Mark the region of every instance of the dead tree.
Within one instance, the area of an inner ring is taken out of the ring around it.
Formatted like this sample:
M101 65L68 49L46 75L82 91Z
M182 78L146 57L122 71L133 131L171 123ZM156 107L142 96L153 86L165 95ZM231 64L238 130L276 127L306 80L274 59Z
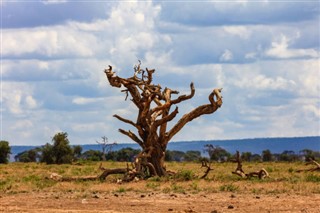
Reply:
M117 144L116 142L110 143L108 143L108 138L105 136L102 137L102 142L96 141L96 143L102 146L102 160L105 161L106 159L106 153L112 152L111 151L113 146Z
M134 121L124 118L118 115L113 116L119 120L132 126L136 131L120 129L118 131L125 135L138 144L139 144L142 150L138 157L139 169L145 168L152 176L164 176L167 174L164 162L167 145L172 138L188 123L194 119L206 114L212 114L221 107L222 103L221 89L214 89L209 95L209 104L205 104L197 107L191 111L185 114L168 130L168 122L172 122L179 112L177 105L192 98L195 93L195 88L193 83L190 84L190 94L186 95L181 95L175 98L172 97L179 94L179 92L166 87L164 89L158 84L153 84L153 79L154 69L142 69L140 61L139 64L135 66L133 76L129 78L122 78L116 75L111 66L104 71L109 82L112 87L122 88L121 92L126 94L125 101L130 96L133 103L137 109L137 119Z
M233 160L232 161L237 163L237 168L231 173L234 174L235 174L243 178L259 177L257 178L262 179L269 176L268 172L263 168L261 170L253 172L247 173L246 174L242 168L242 163L241 156L239 152L240 151L236 151L236 158Z

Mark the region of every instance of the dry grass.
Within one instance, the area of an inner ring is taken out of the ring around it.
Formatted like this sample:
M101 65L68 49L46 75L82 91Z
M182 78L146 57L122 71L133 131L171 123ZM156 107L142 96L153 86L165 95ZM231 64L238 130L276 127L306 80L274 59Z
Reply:
M0 165L0 193L10 194L41 191L44 192L73 192L75 196L83 197L94 192L112 193L137 192L185 193L194 194L202 192L213 193L222 192L264 194L279 194L286 193L303 195L320 194L320 172L305 172L297 173L294 171L307 167L302 163L244 163L243 168L245 172L255 171L264 168L269 172L270 178L260 180L255 178L249 179L243 179L230 173L236 168L236 163L213 163L211 167L215 169L210 172L207 178L203 180L196 178L203 174L205 168L200 168L201 163L176 163L178 162L167 163L167 169L178 172L175 178L160 178L156 177L143 181L119 184L115 183L117 178L115 175L108 177L105 182L95 181L90 181L82 182L78 181L72 182L57 182L46 178L52 173L57 173L63 176L80 176L97 175L101 173L98 168L101 162L86 162L81 165L49 165L37 163L12 163ZM103 167L110 168L125 167L127 163L111 162L104 162Z

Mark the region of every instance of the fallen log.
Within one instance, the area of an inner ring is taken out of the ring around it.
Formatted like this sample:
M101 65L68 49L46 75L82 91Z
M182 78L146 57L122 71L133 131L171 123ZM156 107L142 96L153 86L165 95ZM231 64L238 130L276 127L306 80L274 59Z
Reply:
M110 169L102 167L102 164L100 164L99 169L103 171L100 175L92 176L78 176L68 177L64 177L56 173L51 173L48 179L51 179L57 181L67 181L65 182L72 181L92 181L97 180L104 181L109 175L116 174L124 174L124 181L127 181L133 179L135 176L134 172L131 171L128 167L126 168L120 168ZM134 177L130 178L126 177L129 175Z

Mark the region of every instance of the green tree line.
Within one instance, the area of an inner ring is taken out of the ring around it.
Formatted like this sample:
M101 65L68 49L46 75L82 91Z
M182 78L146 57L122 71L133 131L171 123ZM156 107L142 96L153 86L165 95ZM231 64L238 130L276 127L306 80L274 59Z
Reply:
M117 151L110 151L107 153L97 150L88 150L83 152L82 146L78 145L72 146L69 141L67 132L58 132L52 139L52 143L47 143L43 146L21 152L15 156L15 161L20 162L43 162L49 164L62 164L71 163L79 160L100 161L104 160L132 162L134 160L135 156L139 154L141 150L128 147L127 148L123 148ZM231 160L234 156L234 155L223 148L219 146L215 146L211 144L204 145L203 153L207 157L203 157L201 152L192 150L184 152L175 150L167 150L165 156L165 161L200 161L206 158L211 161L224 162ZM281 154L273 153L269 150L263 150L261 155L248 152L242 152L241 154L242 160L247 162L254 161L266 162L271 161L286 161L290 162L295 161L305 161L311 159L320 159L320 152L307 149L303 149L298 154L293 151L283 151ZM9 155L12 153L8 141L0 141L0 163L8 163Z

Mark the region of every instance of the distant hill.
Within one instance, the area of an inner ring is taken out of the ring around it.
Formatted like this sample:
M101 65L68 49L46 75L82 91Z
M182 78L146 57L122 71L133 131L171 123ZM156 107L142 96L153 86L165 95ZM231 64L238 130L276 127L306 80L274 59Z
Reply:
M320 136L314 136L310 137L301 137L279 138L266 138L244 139L224 140L190 141L170 142L167 149L181 151L185 152L191 150L200 151L204 155L203 151L205 144L210 144L221 147L225 149L231 153L235 153L237 150L241 152L250 152L254 154L261 154L263 150L269 149L273 153L281 153L284 151L293 151L297 153L304 149L308 149L316 151L320 151ZM10 160L12 161L14 156L19 153L36 147L37 146L11 146L11 152L12 152ZM114 146L113 150L115 151L119 150L123 148L130 147L136 149L140 148L137 144L131 143L125 143ZM91 149L94 150L101 150L101 146L97 144L88 144L86 145L81 145L83 148L83 152Z
M204 145L209 144L222 147L231 153L235 153L237 150L241 152L250 152L254 154L261 154L263 150L269 149L273 153L281 153L287 150L293 151L297 153L304 149L308 149L316 151L320 151L320 136L315 136L313 137L303 137L281 138L265 138L245 139L223 140L196 141L184 142L173 142L168 145L168 150L179 150L183 151L192 150L196 150L200 151L204 149Z

